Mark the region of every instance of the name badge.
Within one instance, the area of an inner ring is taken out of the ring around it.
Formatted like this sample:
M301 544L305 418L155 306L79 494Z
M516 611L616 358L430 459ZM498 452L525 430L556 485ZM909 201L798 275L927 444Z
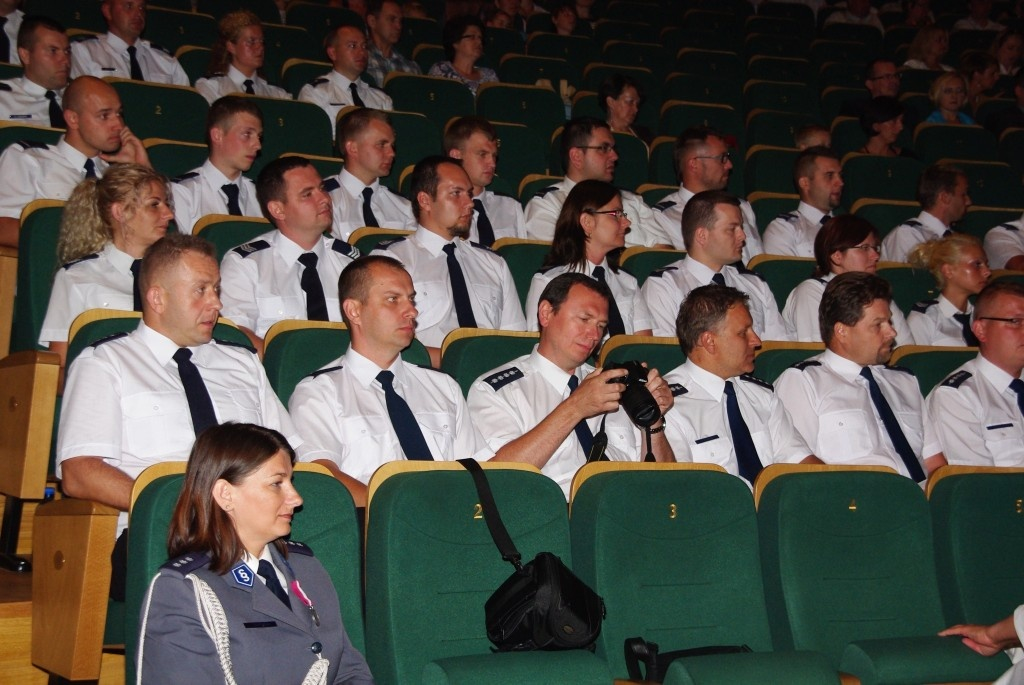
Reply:
M238 584L251 588L253 585L253 574L250 568L244 562L238 564L230 572Z

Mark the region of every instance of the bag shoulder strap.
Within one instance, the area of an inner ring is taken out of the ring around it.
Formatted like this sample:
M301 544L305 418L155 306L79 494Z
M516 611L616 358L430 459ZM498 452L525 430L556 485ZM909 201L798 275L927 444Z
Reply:
M490 487L484 471L475 459L461 459L457 462L469 471L473 478L478 494L485 521L492 538L503 559L513 564L517 570L522 568L521 556L514 544L500 516Z

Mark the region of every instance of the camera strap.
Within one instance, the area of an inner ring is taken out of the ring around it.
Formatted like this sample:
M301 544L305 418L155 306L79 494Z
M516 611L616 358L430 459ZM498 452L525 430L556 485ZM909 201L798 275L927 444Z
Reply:
M605 426L607 414L602 416L599 431L595 434L590 452L587 456L587 463L598 461L609 461L605 454L608 442ZM639 427L645 436L646 448L646 454L643 460L645 462L655 462L656 460L653 454L652 445L652 434L649 428Z

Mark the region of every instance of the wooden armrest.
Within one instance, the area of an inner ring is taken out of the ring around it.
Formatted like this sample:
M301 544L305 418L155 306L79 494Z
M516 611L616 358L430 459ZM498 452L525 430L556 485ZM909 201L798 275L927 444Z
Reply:
M10 340L14 308L14 298L17 274L18 249L12 247L0 246L0 358L7 356L10 346Z
M0 493L24 499L42 499L44 495L54 419L60 364L60 356L51 352L25 351L12 354L0 360L0 435L5 436L0 443Z

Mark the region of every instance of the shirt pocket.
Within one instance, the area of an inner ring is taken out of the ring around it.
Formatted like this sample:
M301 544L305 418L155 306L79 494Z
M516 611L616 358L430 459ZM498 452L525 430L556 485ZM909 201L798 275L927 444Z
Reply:
M1022 447L1024 440L1024 432L1019 421L998 419L989 422L984 425L983 437L989 453L992 457L995 465L1000 466L1020 466Z
M259 394L255 389L233 389L228 392L230 403L229 407L217 407L220 417L220 421L224 422L229 420L233 421L258 424L263 425L263 421ZM226 416L230 412L232 416Z
M127 398L123 406L124 432L127 442L126 449L141 455L148 453L156 455L178 454L188 455L195 437L192 428L190 411L184 393L177 391L138 393Z
M456 428L454 415L441 412L416 412L416 418L428 446L436 457L443 460L451 460L470 457L473 455L455 455L454 439Z
M814 453L828 463L846 463L853 457L857 457L870 453L873 448L873 429L862 410L842 410L821 415L819 421L819 429Z
M717 464L725 466L728 462L731 451L731 441L722 435L713 434L697 438L690 447L693 462Z
M433 327L442 321L450 308L455 310L449 280L439 278L416 283L416 305L418 310L417 323L417 329L423 329Z

